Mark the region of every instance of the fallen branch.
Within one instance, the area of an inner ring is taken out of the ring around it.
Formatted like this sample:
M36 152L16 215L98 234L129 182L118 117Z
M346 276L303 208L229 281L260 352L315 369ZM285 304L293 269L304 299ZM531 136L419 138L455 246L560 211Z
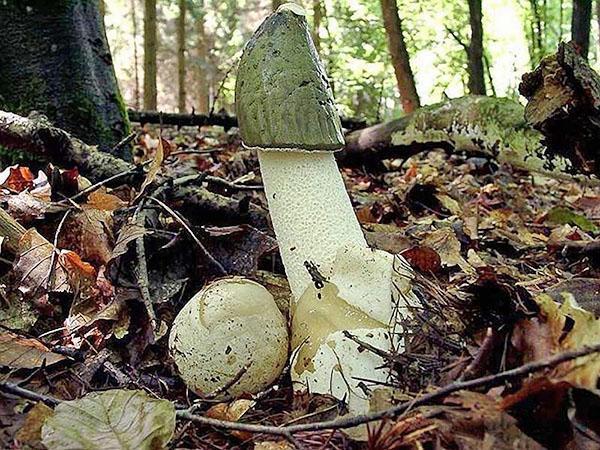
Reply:
M130 121L139 123L143 125L147 123L183 126L206 126L211 125L222 126L227 129L238 126L237 117L224 114L213 114L209 115L195 114L167 113L151 111L138 111L129 109L128 113ZM367 127L366 121L361 119L353 119L341 117L342 126L349 130L355 130Z
M42 157L53 163L65 168L77 167L81 173L95 183L94 189L104 185L110 185L109 180L114 183L118 179L120 184L140 185L143 174L136 166L86 144L82 141L73 137L63 130L53 126L42 116L34 116L27 118L8 112L0 111L0 144L10 149L25 151L33 155ZM218 224L224 223L229 224L248 223L254 227L264 229L268 227L267 211L257 206L214 193L201 186L187 186L171 190L175 200L194 216L200 215ZM217 177L211 176L208 182L221 184L231 189L254 189L256 186L248 187L226 181L218 182Z
M552 357L528 363L513 369L482 377L464 381L456 381L422 396L402 403L382 411L325 421L302 424L282 426L275 426L235 422L222 420L201 416L193 413L194 407L189 409L177 410L176 414L179 419L188 420L203 425L234 431L242 431L260 434L278 435L290 439L295 433L335 429L345 429L396 416L403 413L412 408L431 403L458 391L484 387L489 388L499 386L510 380L522 378L538 371L554 367L562 363L600 352L600 344L562 353ZM0 391L36 401L41 401L53 407L62 401L54 397L35 393L10 382L0 382Z

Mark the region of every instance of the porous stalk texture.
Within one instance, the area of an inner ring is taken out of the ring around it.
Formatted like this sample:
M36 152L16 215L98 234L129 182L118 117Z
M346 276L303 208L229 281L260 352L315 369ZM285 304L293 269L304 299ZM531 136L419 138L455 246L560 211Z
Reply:
M291 290L296 300L300 298L308 286L312 284L312 279L305 266L305 261L312 261L324 277L330 277L337 250L348 243L367 248L367 244L353 209L332 152L317 152L265 151L259 150L258 155L271 218Z

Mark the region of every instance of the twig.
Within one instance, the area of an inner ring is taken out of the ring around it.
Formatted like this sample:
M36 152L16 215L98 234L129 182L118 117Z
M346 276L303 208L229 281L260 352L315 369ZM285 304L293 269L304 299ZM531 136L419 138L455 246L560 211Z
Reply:
M197 237L181 216L171 208L163 202L154 197L148 197L159 205L170 215L178 222L179 222L192 238L198 246L202 252L211 263L214 266L220 271L221 275L227 275L227 272L220 262L215 259Z
M138 281L138 285L142 299L149 317L151 321L152 329L156 330L157 326L156 317L154 312L152 300L149 288L149 282L147 264L145 251L144 236L141 236L135 240L136 248L136 252L138 259L138 264L136 269L136 273ZM146 214L143 210L144 201L142 200L138 205L134 214L133 219L137 225L145 228Z
M532 373L561 364L561 363L594 353L600 352L600 344L562 353L547 359L531 362L513 369L490 375L466 381L457 381L415 399L401 403L386 410L326 421L280 427L224 421L191 414L186 410L177 410L177 417L181 419L190 420L198 423L225 429L284 436L305 431L318 431L328 429L345 429L375 421L396 416L410 408L433 402L457 391L485 386L489 388L501 385L508 380L526 376Z
M40 401L50 406L55 406L62 401L52 396L41 394L35 392L19 386L16 384L8 382L0 382L0 391L15 395L19 397L34 401Z
M146 161L127 170L123 171L89 186L73 196L68 199L61 200L59 203L62 203L70 201L74 201L79 199L114 181L132 174L139 170L144 166L148 164L153 161L152 159Z
M114 146L111 151L112 154L119 154L121 149L122 149L126 146L136 138L138 133L135 131L133 131Z
M556 366L562 363L595 353L600 352L600 344L562 353L552 357L528 363L510 370L466 381L457 381L417 398L403 402L393 407L382 411L318 422L284 426L275 426L252 424L221 420L197 415L192 413L194 407L176 411L177 418L194 422L203 425L234 431L243 431L252 433L282 436L296 446L302 448L300 443L293 437L294 433L335 429L346 429L386 418L395 417L410 409L438 400L458 391L486 386L488 388L498 386L509 380L526 376L538 371ZM36 401L41 401L51 406L55 406L62 401L54 397L37 393L8 382L0 382L0 390L20 397Z
M208 175L203 179L210 183L219 184L231 189L240 190L263 190L265 186L259 185L245 185L232 182L227 180L223 178Z

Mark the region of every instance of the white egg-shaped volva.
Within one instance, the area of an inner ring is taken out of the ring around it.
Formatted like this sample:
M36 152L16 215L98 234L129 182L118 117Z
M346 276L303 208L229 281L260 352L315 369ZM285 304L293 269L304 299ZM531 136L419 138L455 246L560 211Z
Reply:
M182 378L191 389L201 394L207 394L227 388L225 393L234 396L244 393L256 393L266 388L278 378L286 364L288 355L288 333L285 319L277 307L272 295L260 284L242 277L232 277L218 280L205 287L186 304L174 321L169 338L169 348ZM243 370L247 368L239 380L233 383Z

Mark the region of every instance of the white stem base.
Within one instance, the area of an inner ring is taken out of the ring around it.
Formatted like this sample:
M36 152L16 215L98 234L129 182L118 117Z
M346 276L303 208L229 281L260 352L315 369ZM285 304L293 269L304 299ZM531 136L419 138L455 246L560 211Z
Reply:
M312 279L304 265L306 260L314 262L322 275L327 278L331 275L332 266L339 248L347 244L351 244L366 248L367 244L353 209L332 152L323 152L258 151L258 155L271 218L291 290L296 300L300 298L308 286L312 284Z

